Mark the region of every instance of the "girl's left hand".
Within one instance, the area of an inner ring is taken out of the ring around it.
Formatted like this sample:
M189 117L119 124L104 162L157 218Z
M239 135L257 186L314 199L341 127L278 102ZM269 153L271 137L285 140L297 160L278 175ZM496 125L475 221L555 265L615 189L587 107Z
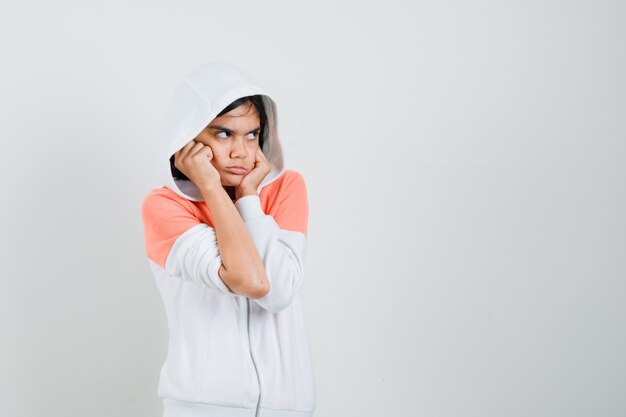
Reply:
M255 164L254 168L247 174L243 177L239 185L235 187L235 193L236 199L248 195L257 194L257 189L262 181L271 170L271 165L267 160L260 147L257 150Z

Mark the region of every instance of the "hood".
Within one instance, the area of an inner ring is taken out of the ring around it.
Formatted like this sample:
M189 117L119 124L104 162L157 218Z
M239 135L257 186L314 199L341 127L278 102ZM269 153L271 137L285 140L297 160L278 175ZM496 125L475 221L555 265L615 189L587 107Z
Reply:
M278 136L277 125L277 109L274 101L265 90L260 87L238 68L231 64L221 61L210 61L197 66L190 70L177 85L161 125L159 142L156 154L156 163L161 183L181 196L192 201L204 201L199 190L192 181L174 179L170 167L170 157L199 134L218 114L232 102L242 97L253 95L262 95L268 118L267 129L262 151L272 166L271 170L258 187L257 193L267 184L276 179L283 172L283 155Z

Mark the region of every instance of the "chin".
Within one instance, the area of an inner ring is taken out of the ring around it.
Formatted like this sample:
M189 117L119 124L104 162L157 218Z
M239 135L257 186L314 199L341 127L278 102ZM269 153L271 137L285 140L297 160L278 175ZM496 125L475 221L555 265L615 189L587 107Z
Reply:
M221 177L221 182L223 186L232 186L236 187L240 184L243 177L244 176L240 176L232 174L227 174Z

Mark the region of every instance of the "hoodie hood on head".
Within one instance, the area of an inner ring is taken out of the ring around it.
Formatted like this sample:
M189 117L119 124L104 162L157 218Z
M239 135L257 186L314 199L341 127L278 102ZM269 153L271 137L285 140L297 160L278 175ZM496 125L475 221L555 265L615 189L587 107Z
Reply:
M262 151L272 166L272 170L263 180L257 189L258 193L264 186L277 178L283 171L283 156L277 132L277 110L275 102L266 92L234 65L221 61L211 61L194 67L185 75L176 88L161 126L159 143L156 154L159 177L163 185L190 201L204 201L199 189L190 180L173 179L170 164L171 156L193 139L225 108L234 101L242 97L254 95L262 95L268 121Z

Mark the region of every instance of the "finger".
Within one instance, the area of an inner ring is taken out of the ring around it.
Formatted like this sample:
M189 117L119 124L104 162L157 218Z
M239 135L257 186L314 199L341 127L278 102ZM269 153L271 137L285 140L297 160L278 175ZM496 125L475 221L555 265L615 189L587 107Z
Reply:
M256 160L259 160L267 162L267 160L265 156L260 147L257 149L256 156Z
M265 168L268 173L271 169L271 164L268 160L264 153L259 149L260 160L262 165L264 165Z
M211 147L209 145L205 145L202 149L200 149L197 153L198 156L205 155L210 160L212 160L213 156L213 152Z
M265 175L266 175L272 170L272 166L270 162L268 160L261 148L258 148L258 153L259 157L260 165L262 165Z
M188 153L189 156L193 156L197 154L202 148L206 146L206 145L201 142L196 142L191 148Z
M175 156L175 161L177 160L181 160L186 157L190 148L196 143L195 140L192 140L187 143L182 148L177 151L175 155L179 156Z

